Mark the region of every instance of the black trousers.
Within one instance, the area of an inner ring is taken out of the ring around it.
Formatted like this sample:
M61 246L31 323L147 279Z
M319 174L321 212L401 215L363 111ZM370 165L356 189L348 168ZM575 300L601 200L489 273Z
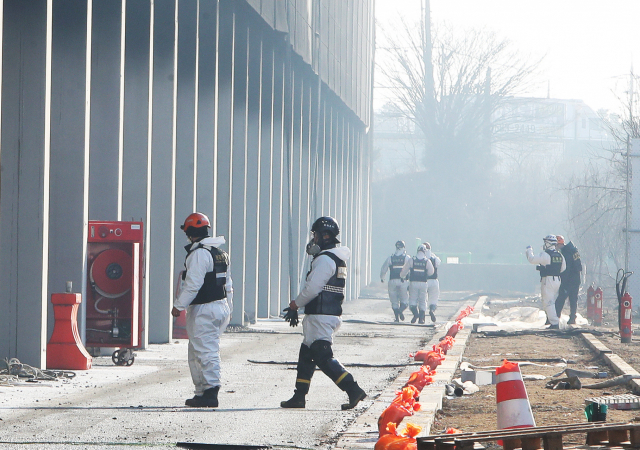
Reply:
M564 305L567 298L569 299L570 313L570 318L575 319L577 311L578 295L580 284L580 279L574 280L570 279L568 280L562 280L558 296L555 303L557 316L560 317Z

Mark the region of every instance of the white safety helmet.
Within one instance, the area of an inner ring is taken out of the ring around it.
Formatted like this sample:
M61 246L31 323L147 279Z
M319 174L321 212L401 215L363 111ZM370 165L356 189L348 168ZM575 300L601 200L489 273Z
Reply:
M557 243L557 239L556 235L552 235L550 234L543 238L544 244L544 248L545 250L550 249L555 249L555 247Z
M426 254L427 253L427 249L425 245L423 244L422 244L417 247L417 253L422 252Z

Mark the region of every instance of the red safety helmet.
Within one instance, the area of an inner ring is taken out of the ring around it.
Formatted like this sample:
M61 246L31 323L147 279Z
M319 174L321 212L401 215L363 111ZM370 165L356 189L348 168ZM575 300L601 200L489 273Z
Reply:
M185 219L184 224L179 227L185 232L191 227L196 229L205 227L210 229L210 223L209 219L206 215L202 213L197 212L191 214Z

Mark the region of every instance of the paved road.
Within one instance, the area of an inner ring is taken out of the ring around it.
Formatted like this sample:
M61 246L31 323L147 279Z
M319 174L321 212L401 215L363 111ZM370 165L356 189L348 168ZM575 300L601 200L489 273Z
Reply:
M393 381L410 360L408 354L423 347L432 337L435 327L390 323L391 311L383 289L368 290L369 297L346 303L343 325L335 340L334 352L370 396L353 411L340 411L340 405L348 398L319 370L314 377L305 410L284 410L278 404L292 395L295 378L295 364L301 339L301 328L291 328L282 319L262 320L248 331L225 333L222 340L223 375L224 383L219 396L221 406L215 410L183 407L185 398L192 396L192 387L186 362L187 346L183 340L164 345L152 345L146 351L138 351L135 363L129 367L115 367L109 357L94 358L94 369L79 373L72 381L29 384L11 388L0 386L0 449L122 449L141 446L148 448L175 448L176 442L196 442L213 444L268 445L278 448L328 449L335 445L340 435ZM464 293L445 293L438 312L439 317L449 318L459 309ZM400 367L375 367L396 364ZM436 326L447 326L443 321Z

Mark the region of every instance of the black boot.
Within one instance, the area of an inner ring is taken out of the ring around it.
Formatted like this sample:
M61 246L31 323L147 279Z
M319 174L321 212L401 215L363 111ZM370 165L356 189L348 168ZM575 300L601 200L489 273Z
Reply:
M567 323L569 325L575 325L576 323L576 317L574 316L570 316L570 317Z
M399 310L394 308L393 310L395 317L394 322L399 322Z
M317 366L313 359L313 353L310 347L303 344L300 345L299 356L297 367L297 379L295 385L295 391L292 398L280 404L282 408L305 408L305 397L309 390L311 379Z
M293 397L286 401L282 401L280 405L283 408L305 408L306 401L305 400L306 393L308 392L308 384L306 390L307 391L299 389L299 383L296 383L296 388Z
M420 324L424 324L425 322L425 310L420 309L419 312L419 319L418 323Z
M352 409L362 400L368 396L363 389L361 389L351 374L347 374L344 378L338 385L340 388L346 392L349 398L349 402L341 405L341 410L347 410Z
M205 390L202 396L195 396L192 398L185 401L185 406L196 407L218 407L218 392L221 386L217 386Z
M418 320L419 316L419 314L417 306L410 306L409 308L413 314L413 318L411 319L411 323L413 324Z
M436 322L435 309L436 311L436 305L430 305L429 308L429 314L432 322Z
M407 308L407 304L400 303L400 306L398 310L398 314L401 321L404 321L405 319L405 315L404 317L403 311Z

